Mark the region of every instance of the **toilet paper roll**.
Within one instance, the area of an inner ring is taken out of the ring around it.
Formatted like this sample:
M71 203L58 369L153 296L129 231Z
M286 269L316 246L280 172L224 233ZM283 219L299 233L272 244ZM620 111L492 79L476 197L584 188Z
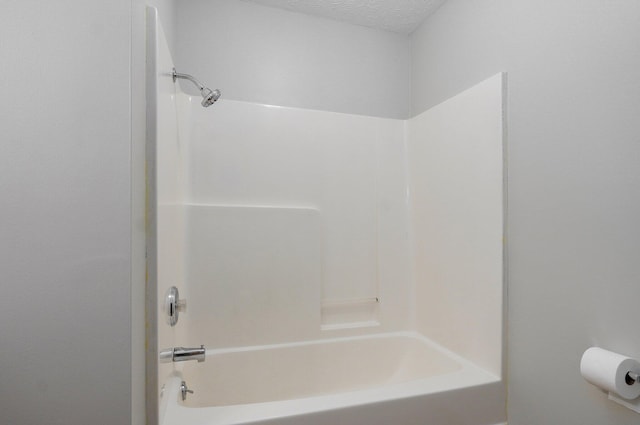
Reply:
M627 373L631 371L636 372L640 372L640 363L633 359L623 355L595 347L591 347L585 351L581 359L580 368L582 376L590 383L610 392L615 393L624 398L630 400L634 399L640 396L640 383L636 382L629 384L626 379Z

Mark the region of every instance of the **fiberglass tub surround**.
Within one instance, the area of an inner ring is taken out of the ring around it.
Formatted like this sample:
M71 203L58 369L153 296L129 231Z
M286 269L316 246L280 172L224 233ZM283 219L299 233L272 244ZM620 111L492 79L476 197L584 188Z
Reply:
M207 346L206 361L162 364L159 373L161 423L204 425L253 423L320 424L333 423L490 425L504 421L504 390L502 382L502 75L498 75L408 121L240 102L223 98L207 109L200 105L201 99L184 96L171 81L172 60L157 31L158 99L157 175L158 207L158 302L162 301L168 287L175 284L188 305L173 328L159 312L158 327L159 348ZM182 400L180 386L183 380L192 391Z

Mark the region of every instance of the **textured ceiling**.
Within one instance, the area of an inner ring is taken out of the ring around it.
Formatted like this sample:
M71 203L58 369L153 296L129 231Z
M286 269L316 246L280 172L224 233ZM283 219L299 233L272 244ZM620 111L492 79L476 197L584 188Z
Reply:
M346 22L384 30L407 34L412 32L446 0L244 0L269 6Z

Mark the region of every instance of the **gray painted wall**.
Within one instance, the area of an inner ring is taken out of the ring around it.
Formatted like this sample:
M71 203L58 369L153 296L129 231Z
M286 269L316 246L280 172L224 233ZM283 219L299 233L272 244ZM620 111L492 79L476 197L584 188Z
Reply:
M324 19L236 0L192 0L178 3L175 60L178 71L191 74L213 88L220 88L224 98L261 103L394 118L407 118L410 113L410 44L407 36ZM188 83L181 86L187 93L197 93Z
M567 425L638 424L640 415L606 400L606 396L582 380L578 364L583 350L594 344L640 358L640 338L638 330L638 301L640 297L640 46L640 1L562 0L551 2L531 0L450 0L413 35L412 106L414 115L499 71L508 71L508 167L509 179L508 200L509 310L508 342L509 425Z
M131 139L130 80L131 0L98 1L68 0L59 2L3 1L0 16L0 54L2 65L0 116L0 200L0 268L1 272L0 323L0 422L10 425L35 424L126 424L131 422L131 312L130 303L131 275Z

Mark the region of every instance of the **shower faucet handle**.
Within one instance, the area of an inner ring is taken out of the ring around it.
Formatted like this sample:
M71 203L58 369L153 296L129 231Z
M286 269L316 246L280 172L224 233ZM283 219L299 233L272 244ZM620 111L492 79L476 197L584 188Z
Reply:
M184 299L177 299L176 302L176 310L179 312L186 312L187 306L187 301Z
M164 309L167 316L167 323L172 327L176 325L178 321L179 317L179 312L186 312L187 305L186 300L179 298L179 292L177 287L173 286L168 289L165 298L165 302Z

